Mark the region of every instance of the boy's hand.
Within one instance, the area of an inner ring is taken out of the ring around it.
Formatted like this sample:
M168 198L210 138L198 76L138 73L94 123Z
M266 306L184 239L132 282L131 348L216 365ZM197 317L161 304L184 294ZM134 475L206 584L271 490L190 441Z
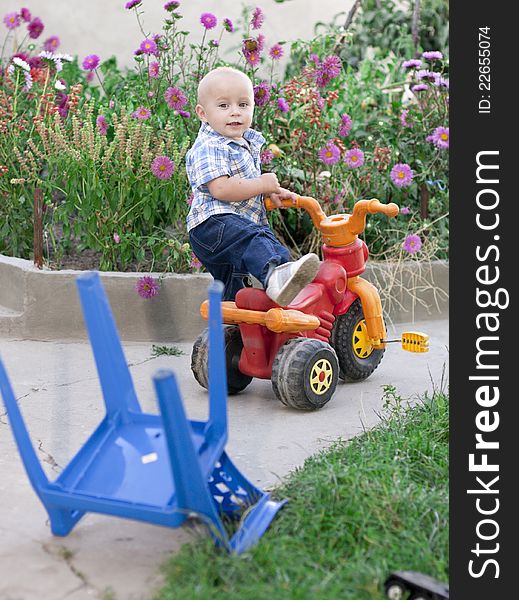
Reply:
M285 208L287 207L282 205L282 200L291 200L295 205L297 198L297 194L287 189L283 188L279 188L280 190L279 192L271 193L270 197L275 206L279 208Z
M279 184L277 177L274 173L263 173L260 177L263 187L263 194L279 194L282 189Z

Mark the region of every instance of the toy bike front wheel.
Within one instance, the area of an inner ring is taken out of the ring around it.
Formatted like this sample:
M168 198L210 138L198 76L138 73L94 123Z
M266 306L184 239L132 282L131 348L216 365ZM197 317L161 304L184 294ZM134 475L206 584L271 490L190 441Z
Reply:
M363 310L359 299L356 299L346 313L337 317L331 333L330 344L336 351L340 367L340 378L349 382L361 381L369 377L379 364L384 354L384 349L376 349L371 346L367 333Z
M339 373L339 365L335 351L329 344L319 340L306 338L294 338L288 340L278 351L272 366L272 385L277 398L284 404L293 408L305 410L316 410L325 405L331 398L336 389Z
M252 380L251 377L240 372L238 366L239 361L243 347L240 331L238 326L230 325L224 325L224 343L226 359L226 367L228 394L235 394L246 388ZM194 343L191 358L191 369L195 378L202 387L208 390L208 356L209 348L208 329L206 329L200 335Z

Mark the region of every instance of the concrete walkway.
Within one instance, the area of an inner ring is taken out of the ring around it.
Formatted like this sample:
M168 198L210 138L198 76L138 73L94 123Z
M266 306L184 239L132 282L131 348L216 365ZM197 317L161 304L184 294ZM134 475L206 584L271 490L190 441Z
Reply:
M80 521L70 535L64 538L53 537L41 504L31 488L17 452L3 407L0 403L0 498L2 514L0 521L0 599L5 600L109 600L148 600L161 584L159 565L173 552L194 536L187 527L173 530L125 520L89 514ZM429 321L398 325L398 332L408 329L422 330L430 334L430 353L423 355L406 354L395 344L388 348L380 366L367 381L357 384L340 384L334 398L321 410L312 414L290 410L276 401L269 381L255 380L242 394L229 398L229 454L246 476L263 488L271 488L308 457L338 438L348 439L377 423L382 406L382 385L393 384L404 399L446 385L448 358L448 320ZM100 420L103 410L98 381L89 344L82 342L46 342L0 338L0 351L43 465L49 477L55 478ZM176 371L189 418L205 420L207 413L207 394L196 383L189 369L191 343L176 344L185 354L178 357L151 357L151 344L130 342L123 344L138 396L145 411L157 412L151 377L158 368L170 368Z

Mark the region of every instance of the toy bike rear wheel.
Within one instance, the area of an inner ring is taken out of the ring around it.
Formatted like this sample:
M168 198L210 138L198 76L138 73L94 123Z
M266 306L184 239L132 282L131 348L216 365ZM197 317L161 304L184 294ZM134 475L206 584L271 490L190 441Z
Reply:
M384 349L376 349L372 347L368 340L363 310L359 299L356 299L346 313L337 317L331 333L330 344L336 351L340 367L340 378L349 382L361 381L369 377L379 364L384 354Z
M335 351L329 344L319 340L304 338L295 338L289 340L279 349L272 366L272 384L276 397L284 404L293 408L304 410L316 410L325 405L331 398L336 389L339 373L339 365Z
M228 394L235 394L246 388L252 380L251 377L240 372L238 367L239 361L243 347L240 331L238 326L230 325L224 325L224 344L226 357ZM194 343L191 358L191 369L195 378L202 387L208 390L208 354L209 348L208 329L206 329L200 335Z

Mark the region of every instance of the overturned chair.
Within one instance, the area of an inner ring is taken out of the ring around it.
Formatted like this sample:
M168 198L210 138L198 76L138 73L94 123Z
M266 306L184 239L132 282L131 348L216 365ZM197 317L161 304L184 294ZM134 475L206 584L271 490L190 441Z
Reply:
M209 287L209 414L207 422L187 420L174 373L168 370L160 370L153 376L160 414L155 416L141 411L107 298L97 273L87 273L77 279L83 313L95 359L107 413L82 447L54 481L49 481L37 457L4 367L0 359L0 387L15 440L31 483L49 515L52 534L66 536L85 513L94 512L143 521L170 527L180 526L189 516L195 516L205 523L216 543L230 552L241 553L257 542L285 501L275 501L248 481L232 463L224 450L227 439L227 384L221 310L222 283L216 282ZM230 537L223 522L223 516L239 521L235 534Z

